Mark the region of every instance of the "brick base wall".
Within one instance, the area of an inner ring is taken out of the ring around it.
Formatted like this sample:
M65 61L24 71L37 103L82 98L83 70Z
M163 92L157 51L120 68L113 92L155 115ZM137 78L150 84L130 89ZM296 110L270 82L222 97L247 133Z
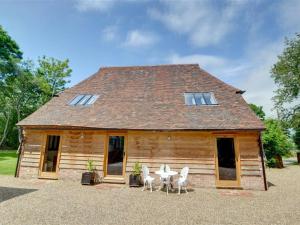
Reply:
M216 186L216 180L215 175L193 174L189 174L188 179L188 184L190 187L194 187L215 188ZM241 186L243 189L254 190L264 190L264 181L262 176L241 176ZM82 173L86 171L82 170L60 169L58 173L59 175L59 179L66 180L70 180L80 182L81 180ZM24 167L20 167L20 171L19 176L23 178L38 178L38 168ZM100 182L103 175L103 171L97 171L97 180ZM155 177L155 185L159 185L159 179L158 175L152 174L150 175ZM125 181L127 185L128 183L130 173L126 173ZM175 184L177 180L177 176L175 182Z
M264 180L262 176L242 176L241 179L241 185L243 189L254 190L265 190L264 184Z
M188 176L189 185L191 185L193 187L207 187L209 188L216 187L216 179L215 175L196 174L195 174L192 174Z
M64 169L60 169L59 173L59 179L65 180L69 180L76 181L80 182L82 177L82 173L86 172L88 172L84 170L80 170ZM102 177L102 171L96 171L96 177L97 181L100 181Z
M19 172L19 177L24 178L37 178L38 176L39 169L38 168L30 167L25 167L21 166Z

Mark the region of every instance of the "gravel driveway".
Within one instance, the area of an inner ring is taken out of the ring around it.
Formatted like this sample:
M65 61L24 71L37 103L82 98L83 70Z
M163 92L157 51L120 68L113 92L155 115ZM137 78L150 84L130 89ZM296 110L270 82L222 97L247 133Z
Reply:
M153 192L147 191L141 192L141 189L131 189L127 187L116 185L101 184L96 186L82 186L77 183L64 181L30 180L16 179L12 177L0 176L0 224L28 224L32 225L37 224L126 224L173 224L237 224L241 225L246 224L252 225L257 224L274 224L287 225L300 224L300 166L292 165L284 169L267 169L267 176L271 186L268 192L260 191L224 190L210 189L195 189L189 193L180 195L172 194L167 195L163 192Z

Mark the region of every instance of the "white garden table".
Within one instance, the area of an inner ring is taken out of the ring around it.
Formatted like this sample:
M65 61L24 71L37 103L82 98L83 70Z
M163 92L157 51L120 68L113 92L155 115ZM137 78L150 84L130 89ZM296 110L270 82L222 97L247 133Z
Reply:
M155 174L159 175L162 179L168 179L166 178L170 177L170 182L172 190L173 188L172 180L173 181L172 177L178 174L178 172L174 171L169 171L167 172L159 170L160 171L155 171Z

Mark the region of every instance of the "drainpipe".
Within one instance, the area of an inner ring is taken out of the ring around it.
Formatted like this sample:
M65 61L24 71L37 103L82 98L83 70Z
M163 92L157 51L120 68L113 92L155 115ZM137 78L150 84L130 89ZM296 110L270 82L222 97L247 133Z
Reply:
M20 143L18 149L18 156L15 172L15 177L19 177L20 162L22 153L23 153L23 146L24 140L23 131L22 127L19 128L21 133Z
M264 182L265 191L269 190L268 189L268 187L266 177L265 169L264 154L263 145L261 139L261 131L259 135L259 141L258 139L259 143L260 153L262 165L263 174Z

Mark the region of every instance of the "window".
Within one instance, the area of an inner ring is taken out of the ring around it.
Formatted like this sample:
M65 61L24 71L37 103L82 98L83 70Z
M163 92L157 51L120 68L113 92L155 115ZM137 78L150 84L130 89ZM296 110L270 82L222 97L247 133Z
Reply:
M99 96L100 95L92 95L89 94L85 95L78 95L68 104L74 106L80 105L85 106L91 105L96 101Z
M188 105L213 105L217 104L217 103L212 92L201 92L197 93L186 93L184 94L185 100L185 104Z

